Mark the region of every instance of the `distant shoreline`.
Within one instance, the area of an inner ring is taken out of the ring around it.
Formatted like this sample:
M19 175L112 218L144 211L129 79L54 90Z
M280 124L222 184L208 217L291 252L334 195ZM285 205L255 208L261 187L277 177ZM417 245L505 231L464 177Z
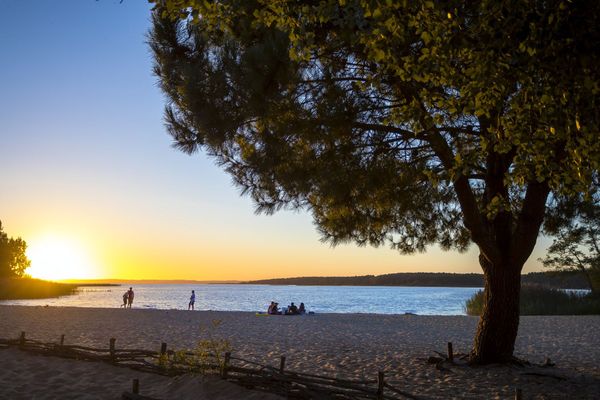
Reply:
M244 283L241 281L219 281L213 280L209 281L197 280L170 280L148 279L89 279L82 280L76 279L70 279L66 280L62 280L59 282L81 286L114 286L142 284L237 284Z
M484 274L468 273L395 273L394 274L354 276L346 277L302 277L269 279L240 282L244 284L291 285L314 286L391 286L414 287L455 287L476 288L484 286ZM581 274L570 272L535 272L521 275L521 283L525 284L545 286L560 289L589 289L588 283Z
M473 273L393 273L395 274L330 277L305 277L277 278L247 281L235 280L188 280L134 279L130 280L122 279L62 280L61 282L79 286L108 286L154 284L249 284L287 286L291 285L302 286L387 286L410 287L452 287L479 288L484 286L484 279L483 274ZM590 289L584 277L577 273L571 272L552 272L535 272L522 275L521 280L522 284L538 285L561 289Z

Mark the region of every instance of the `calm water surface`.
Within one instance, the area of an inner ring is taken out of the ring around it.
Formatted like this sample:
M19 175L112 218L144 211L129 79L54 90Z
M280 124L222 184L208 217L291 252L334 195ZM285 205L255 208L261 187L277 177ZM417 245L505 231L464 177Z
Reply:
M465 315L464 307L465 301L482 288L416 287L353 286L288 286L221 284L149 284L132 286L135 292L134 308L167 309L187 309L191 289L196 291L196 310L243 311L265 311L272 300L278 302L281 307L293 302L297 305L303 301L308 310L320 313L362 313L395 314L413 313L424 315ZM74 295L48 299L0 301L0 304L7 304L37 306L62 306L85 307L116 308L122 304L122 295L130 285L108 287L83 287Z

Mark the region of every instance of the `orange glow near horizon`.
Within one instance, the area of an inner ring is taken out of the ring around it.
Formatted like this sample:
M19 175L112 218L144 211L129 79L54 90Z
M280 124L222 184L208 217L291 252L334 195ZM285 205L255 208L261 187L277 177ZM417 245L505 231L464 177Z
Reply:
M160 226L125 225L118 230L81 217L82 226L46 219L43 226L17 230L15 235L24 238L28 244L27 255L31 261L31 267L24 272L32 277L48 280L97 280L108 279L131 280L197 280L204 281L249 280L309 276L338 276L375 275L405 272L481 272L476 263L478 250L473 246L468 253L444 252L435 247L426 253L402 255L388 248L359 247L347 244L332 248L319 242L313 226L298 224L299 228L291 232L280 229L257 227L255 236L251 235L253 229L243 227L223 233L215 228L212 239L202 233L195 235L182 231L178 223L169 226L170 235L163 235ZM535 259L542 254L533 254L524 272L535 271ZM285 220L285 216L254 217L268 221ZM231 231L245 239L232 245L230 235ZM42 214L32 222L43 220ZM286 229L291 224L282 224ZM20 226L28 225L24 220ZM92 225L94 229L85 228Z
M27 255L31 262L31 266L25 272L35 278L53 280L69 279L73 278L78 279L89 279L94 278L98 275L98 271L94 261L84 245L76 240L70 238L59 236L47 235L42 237L32 240L27 249Z

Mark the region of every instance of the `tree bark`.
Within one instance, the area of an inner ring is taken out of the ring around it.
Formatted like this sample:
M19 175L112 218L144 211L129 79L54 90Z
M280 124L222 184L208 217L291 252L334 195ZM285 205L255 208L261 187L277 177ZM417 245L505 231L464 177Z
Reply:
M483 311L480 317L471 356L471 362L476 364L505 363L513 360L514 344L518 333L519 319L520 273L522 265L493 265L485 256L479 255L480 263L483 269L485 282Z
M594 282L591 275L591 272L589 271L584 267L578 267L580 271L584 276L590 288L592 294L597 295L598 293L596 289L595 288Z
M600 272L597 272L592 269L586 269L584 268L582 272L586 278L590 287L591 293L596 296L600 295L600 289L598 289L596 282L600 280L596 275L600 275Z

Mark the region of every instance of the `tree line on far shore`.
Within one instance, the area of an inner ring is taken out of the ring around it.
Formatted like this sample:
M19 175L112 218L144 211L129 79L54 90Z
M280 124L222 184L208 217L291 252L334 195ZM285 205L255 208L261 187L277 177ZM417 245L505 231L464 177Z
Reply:
M301 277L268 279L243 282L247 284L296 285L349 286L422 286L445 287L483 287L484 281L483 274L471 273L395 273L391 274L338 277ZM552 288L569 289L589 289L588 281L583 275L574 271L554 271L550 272L535 272L522 275L521 284L529 284L540 285Z

